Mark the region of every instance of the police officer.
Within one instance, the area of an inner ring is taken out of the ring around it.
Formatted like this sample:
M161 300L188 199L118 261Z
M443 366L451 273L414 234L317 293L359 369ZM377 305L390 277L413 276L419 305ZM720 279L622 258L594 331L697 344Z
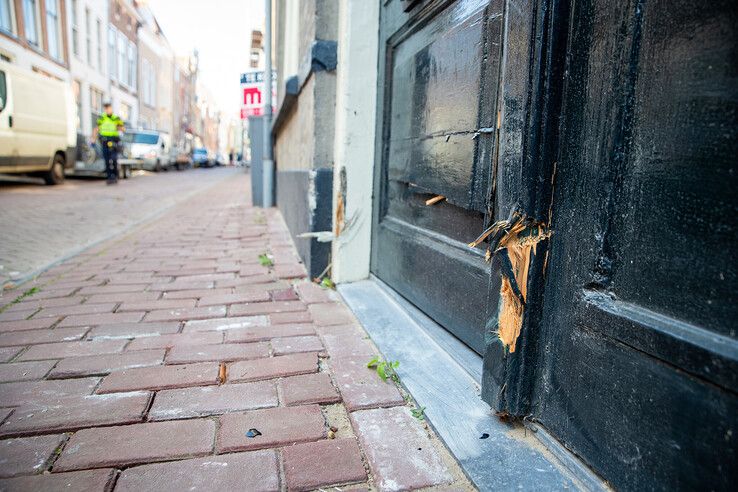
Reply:
M112 105L109 101L103 104L105 113L97 121L97 126L94 130L92 140L95 141L99 135L101 141L101 145L105 162L107 179L107 184L113 184L117 183L118 177L118 165L117 161L118 145L120 138L120 132L125 130L124 121L113 113Z

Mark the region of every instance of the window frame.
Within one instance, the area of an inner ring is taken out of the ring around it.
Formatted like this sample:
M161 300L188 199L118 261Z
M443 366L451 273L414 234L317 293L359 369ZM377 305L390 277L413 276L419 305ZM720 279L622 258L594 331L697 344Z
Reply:
M64 37L62 36L61 21L61 7L60 0L44 0L45 6L45 14L47 41L47 53L55 60L62 62L64 61ZM52 38L55 44L56 52L52 52ZM51 6L55 7L53 9L49 8Z
M90 66L94 66L94 58L92 54L92 29L91 18L92 20L91 12L89 7L85 7L85 31L86 50L87 62Z
M128 39L127 51L126 49L128 68L128 87L132 89L132 90L136 90L137 86L137 52L136 45Z
M24 25L24 35L26 42L38 50L43 49L43 33L41 27L40 2L41 0L22 0L22 4ZM33 32L35 39L29 38L29 26L33 26ZM27 7L32 6L30 9Z
M7 10L9 25L9 30L4 28L0 23L0 32L10 35L17 38L17 24L15 4L14 0L0 0L3 3L8 7L8 12Z
M71 14L72 40L72 51L75 57L80 57L79 42L79 27L78 4L78 0L71 0L70 4Z
M102 20L99 18L96 19L97 43L97 67L100 72L104 72L103 57L103 47L104 45L102 31Z
M90 114L92 121L92 125L94 128L97 124L97 120L102 116L103 112L103 102L104 94L102 90L100 90L94 86L90 85L89 97L90 99Z
M127 39L123 33L117 30L117 40L116 47L118 68L117 69L117 81L127 87L128 74L127 54Z
M76 118L75 117L76 123L77 132L82 133L82 82L78 79L74 78L71 85L74 98L75 102Z
M109 26L107 35L108 57L108 64L109 78L116 81L118 77L117 60L118 62L117 47L117 30L113 26Z

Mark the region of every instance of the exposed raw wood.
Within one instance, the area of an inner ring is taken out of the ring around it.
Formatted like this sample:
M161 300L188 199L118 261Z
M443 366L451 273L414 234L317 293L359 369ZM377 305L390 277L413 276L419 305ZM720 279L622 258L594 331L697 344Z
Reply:
M425 201L425 206L430 206L435 204L445 199L446 198L442 195L438 195Z

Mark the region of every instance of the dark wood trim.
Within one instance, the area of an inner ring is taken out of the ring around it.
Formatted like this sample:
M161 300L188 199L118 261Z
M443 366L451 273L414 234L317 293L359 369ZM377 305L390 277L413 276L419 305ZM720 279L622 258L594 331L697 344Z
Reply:
M527 3L526 8L505 12L507 29L504 44L512 52L517 47L525 47L525 51L506 56L501 91L501 108L503 112L499 143L500 165L507 169L497 176L496 220L505 219L513 207L526 215L547 223L553 196L556 162L558 151L559 120L562 102L566 56L567 31L569 12L568 0L545 0L539 4ZM504 353L499 343L490 344L485 355L485 367L483 397L494 409L522 416L530 414L533 403L533 393L542 352L540 331L549 240L540 243L530 265L527 290L528 294L523 322L515 354ZM511 101L515 106L502 107Z

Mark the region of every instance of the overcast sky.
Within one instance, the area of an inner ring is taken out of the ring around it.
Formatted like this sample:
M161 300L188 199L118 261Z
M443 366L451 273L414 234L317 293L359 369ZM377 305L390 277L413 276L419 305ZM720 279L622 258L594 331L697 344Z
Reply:
M252 29L263 29L264 19L264 0L148 0L149 5L176 54L185 55L197 47L200 57L200 79L211 91L224 115L237 117L240 109L240 75L248 66L248 57L250 46L250 37Z

